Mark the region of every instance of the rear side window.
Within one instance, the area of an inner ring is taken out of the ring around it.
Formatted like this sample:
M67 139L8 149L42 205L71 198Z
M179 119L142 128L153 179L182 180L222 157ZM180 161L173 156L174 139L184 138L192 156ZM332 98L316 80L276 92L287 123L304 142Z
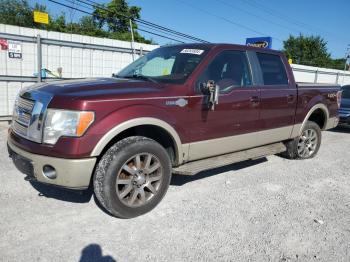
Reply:
M257 53L257 57L261 68L263 77L264 85L286 85L288 84L288 80L284 65L282 61L280 56L271 54L261 53Z

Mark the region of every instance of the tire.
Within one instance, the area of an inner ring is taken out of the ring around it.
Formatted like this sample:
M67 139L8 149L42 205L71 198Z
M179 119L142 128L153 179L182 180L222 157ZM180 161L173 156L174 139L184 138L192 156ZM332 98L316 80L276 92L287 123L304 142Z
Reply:
M286 158L291 159L309 159L315 157L320 147L321 143L321 130L319 126L315 122L307 121L302 131L302 135L296 138L285 143L287 150L283 153L281 155Z
M153 140L145 137L137 136L133 136L122 140L110 147L100 160L96 168L93 178L94 192L99 203L112 215L121 218L131 218L139 216L148 212L154 208L163 198L169 186L171 178L171 163L168 155L166 151L160 144Z

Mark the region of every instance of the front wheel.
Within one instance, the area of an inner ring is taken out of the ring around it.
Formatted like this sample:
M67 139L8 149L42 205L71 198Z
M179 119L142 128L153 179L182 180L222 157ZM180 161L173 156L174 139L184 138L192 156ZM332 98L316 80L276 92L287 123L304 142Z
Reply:
M170 183L171 175L171 167L170 160L166 151L160 144L153 140L143 137L136 136L123 139L112 146L103 156L99 162L94 175L94 191L98 200L107 211L115 216L123 218L130 218L138 216L150 211L159 203L165 194Z
M287 142L286 145L287 151L281 154L285 157L291 159L304 159L313 158L317 153L320 147L321 141L321 132L320 128L316 123L311 121L307 121L300 136L292 140Z

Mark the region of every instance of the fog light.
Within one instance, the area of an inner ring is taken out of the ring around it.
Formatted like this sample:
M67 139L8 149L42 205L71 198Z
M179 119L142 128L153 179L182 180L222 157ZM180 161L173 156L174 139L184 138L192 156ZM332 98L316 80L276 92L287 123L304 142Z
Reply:
M44 176L50 179L55 179L57 177L57 173L54 167L53 167L49 165L45 165L43 168L43 172Z

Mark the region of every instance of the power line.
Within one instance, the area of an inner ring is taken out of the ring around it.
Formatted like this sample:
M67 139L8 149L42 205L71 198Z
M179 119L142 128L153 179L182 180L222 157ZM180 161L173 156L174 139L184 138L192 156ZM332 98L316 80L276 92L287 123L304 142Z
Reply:
M246 29L248 31L250 31L256 33L260 35L268 35L264 33L256 30L243 24L237 22L222 16L215 14L203 9L193 5L187 2L180 0L176 0L179 2L192 8L193 9L201 12L219 19L234 25L238 27ZM279 41L283 42L283 40L276 37L272 37L275 39Z
M217 0L215 1L220 2L225 5L230 7L231 8L235 10L238 10L245 13L249 15L257 18L260 20L262 20L274 25L278 26L285 29L296 31L300 32L300 30L284 25L281 24L265 18L266 17L260 16L252 12L246 10L230 3L226 2L222 0Z
M185 43L185 42L178 40L177 40L173 38L168 37L163 35L152 32L142 29L139 28L136 30L140 31L155 35L171 40L181 43Z
M141 23L158 29L164 31L168 33L177 34L175 35L181 36L194 41L206 43L210 43L208 41L189 35L174 30L145 20L137 18L134 18L121 13L115 12L112 13L116 14L132 20ZM107 12L111 12L111 11L100 4L90 0L77 0L77 1L85 4L88 5L93 8L103 10Z
M339 35L337 35L331 32L327 31L322 28L311 25L308 24L291 17L279 12L275 9L270 9L263 5L253 0L249 1L245 0L240 1L251 6L254 8L264 12L281 20L281 21L285 21L298 27L303 29L307 28L312 31L316 30L332 36L340 40ZM342 38L341 38L343 42L344 40L348 41L348 39Z
M137 24L137 29L136 27L137 31L140 27L143 28L147 28L145 29L150 30L160 33L164 33L164 31L154 28L151 27L147 25L142 24L138 22L134 22ZM166 33L172 37L175 37L179 39L184 40L184 39L187 40L185 37L175 35L172 33Z
M73 9L82 13L84 13L88 15L93 15L92 13L88 12L72 6L64 4L65 3L61 3L54 0L47 0L54 3L68 8ZM150 34L154 35L171 40L178 41L176 42L185 43L181 41L173 38L152 32L144 30L139 29L141 30L139 31L144 31Z

